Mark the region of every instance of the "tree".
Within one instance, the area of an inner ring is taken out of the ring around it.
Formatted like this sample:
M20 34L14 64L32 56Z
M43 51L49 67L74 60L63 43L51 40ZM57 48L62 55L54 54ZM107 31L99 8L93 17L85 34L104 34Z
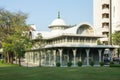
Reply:
M97 45L102 45L102 44L100 40L97 40Z
M112 35L113 39L113 44L115 45L119 45L120 47L120 32L117 31Z
M41 50L45 45L43 38L41 33L38 33L37 41L37 45L38 45L40 49L39 58L39 66L41 66Z
M117 31L112 35L113 41L114 46L115 45L119 45L120 47L120 32L118 31ZM118 58L119 56L120 48L118 48Z
M26 50L31 48L32 47L32 43L29 39L25 38L22 39L21 37L21 41L18 40L17 42L16 40L14 44L17 46L14 46L14 51L16 56L16 60L18 57L19 66L21 66L21 58L24 57L25 52Z
M4 51L4 57L6 61L6 62L11 63L13 63L13 57L16 56L19 58L19 62L22 55L24 55L26 47L26 45L28 46L31 41L29 39L27 33L28 27L26 25L25 21L27 17L27 15L21 12L13 13L8 11L4 9L0 9L0 41L2 41L2 47Z

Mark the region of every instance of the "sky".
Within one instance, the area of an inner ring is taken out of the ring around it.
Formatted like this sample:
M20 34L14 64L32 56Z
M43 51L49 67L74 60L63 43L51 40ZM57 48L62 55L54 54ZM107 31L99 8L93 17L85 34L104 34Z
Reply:
M3 8L8 10L12 12L16 12L21 11L24 13L28 14L28 17L26 21L27 24L35 24L37 29L37 30L44 31L48 31L49 29L48 30L48 25L50 25L55 18L56 20L58 13L58 11L60 11L61 19L63 19L67 25L72 25L79 24L84 22L88 22L93 25L93 0L0 0L0 8Z

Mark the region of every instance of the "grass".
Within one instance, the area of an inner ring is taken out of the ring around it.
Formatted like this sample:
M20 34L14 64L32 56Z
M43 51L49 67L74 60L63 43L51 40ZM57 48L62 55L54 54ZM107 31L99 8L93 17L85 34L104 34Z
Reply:
M36 67L32 68L20 67L16 65L5 64L1 64L0 62L0 80L120 80L120 68L114 67Z

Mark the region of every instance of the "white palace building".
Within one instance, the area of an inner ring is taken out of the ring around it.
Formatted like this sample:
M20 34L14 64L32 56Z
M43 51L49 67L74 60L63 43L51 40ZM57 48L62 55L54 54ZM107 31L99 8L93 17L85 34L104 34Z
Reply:
M106 57L109 57L112 61L113 54L115 47L110 45L98 45L97 42L98 39L103 37L104 36L100 36L96 35L95 31L93 26L88 23L82 23L77 25L71 26L67 25L60 17L60 14L58 14L58 18L56 19L48 26L51 31L47 32L48 31L30 31L31 38L35 41L36 41L36 43L32 48L32 49L27 51L25 55L26 62L29 63L39 64L42 66L56 66L57 61L58 62L62 65L60 66L67 66L68 61L69 62L71 62L74 64L71 66L77 66L77 62L80 61L84 64L83 65L89 66L89 63L92 61L94 61L95 65L96 65L100 64L98 63L104 61L105 56ZM41 34L44 42L44 46L40 46L38 36L38 34ZM106 48L109 51L109 52L106 52ZM34 25L33 28L34 30ZM105 54L107 53L107 55Z

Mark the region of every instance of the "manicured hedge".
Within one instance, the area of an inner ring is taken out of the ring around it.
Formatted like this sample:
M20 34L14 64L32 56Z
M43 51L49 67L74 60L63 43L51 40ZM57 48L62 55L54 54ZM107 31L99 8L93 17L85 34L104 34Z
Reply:
M73 66L72 65L72 62L68 62L67 65L69 67Z
M78 61L77 64L80 68L82 66L82 62L80 61Z
M110 67L120 67L120 64L110 64Z
M101 67L104 66L104 62L101 62L99 63Z
M60 62L57 62L56 65L58 67L62 66L61 65Z
M91 66L94 66L94 62L92 60L90 63Z

